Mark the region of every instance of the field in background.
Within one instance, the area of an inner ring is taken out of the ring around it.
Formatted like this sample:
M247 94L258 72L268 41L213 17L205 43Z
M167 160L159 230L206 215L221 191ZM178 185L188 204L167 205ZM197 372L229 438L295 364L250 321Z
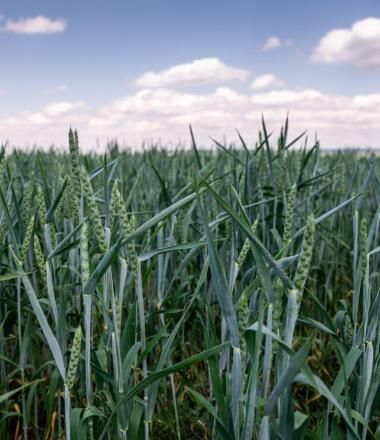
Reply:
M380 317L379 158L345 151L322 155L318 143L305 150L293 149L303 141L287 139L287 123L276 141L263 127L254 149L248 149L242 139L240 150L221 145L217 154L196 149L169 154L158 149L134 154L119 151L114 145L105 156L81 155L76 133L70 132L68 153L24 153L19 151L0 158L0 438L5 439L245 439L346 439L380 438Z

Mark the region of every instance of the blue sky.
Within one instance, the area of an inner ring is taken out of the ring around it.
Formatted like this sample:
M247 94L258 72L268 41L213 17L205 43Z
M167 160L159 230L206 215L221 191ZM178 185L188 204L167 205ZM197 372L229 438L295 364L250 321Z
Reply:
M139 144L143 138L170 140L186 138L188 122L193 124L200 137L230 135L237 126L253 141L258 129L259 116L263 112L277 129L286 112L290 111L294 130L308 128L311 133L318 132L323 145L378 145L379 132L375 116L380 116L380 60L377 55L380 48L380 3L376 0L343 0L309 2L304 0L226 1L109 0L51 1L17 1L3 0L0 5L0 46L3 59L0 76L0 140L23 145L36 143L61 145L65 143L65 128L69 123L77 125L87 148L116 137L122 141ZM138 81L147 71L157 73L156 82ZM344 43L332 30L344 29ZM254 79L266 75L258 85L252 88ZM176 66L181 66L167 75L172 79L168 81L165 71ZM185 72L193 71L190 81Z

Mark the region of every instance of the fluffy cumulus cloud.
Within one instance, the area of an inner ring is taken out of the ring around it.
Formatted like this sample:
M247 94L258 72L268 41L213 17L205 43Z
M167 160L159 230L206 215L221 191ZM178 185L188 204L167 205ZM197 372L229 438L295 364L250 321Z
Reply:
M263 114L271 131L278 131L288 111L290 111L291 134L295 136L306 129L312 137L317 132L323 146L378 146L378 121L380 117L380 95L334 96L311 89L288 89L264 91L251 94L243 94L222 86L209 94L186 93L169 89L144 89L96 108L91 108L81 101L71 102L66 101L51 103L35 112L15 115L0 119L1 143L9 139L11 143L24 146L36 143L47 147L52 144L63 146L67 144L66 136L69 125L73 125L79 129L82 148L86 150L95 148L97 140L103 148L108 140L116 138L123 142L138 148L144 140L156 140L161 139L163 143L189 139L188 124L192 123L198 140L209 146L208 136L220 139L225 135L231 140L236 140L235 127L244 135L248 143L255 140L260 124L261 114Z
M367 69L380 70L380 18L370 17L356 22L350 28L334 29L328 32L319 42L317 46L313 51L311 58L314 63L335 64L350 64L362 69Z
M248 79L249 72L243 69L238 68L226 65L217 58L205 58L195 60L189 63L180 64L158 72L148 72L137 78L136 85L142 88L153 88L168 87L182 85L205 83L225 82L234 80L238 80L242 81Z
M271 91L264 93L257 94L253 95L251 99L254 104L265 106L269 105L274 106L278 106L285 105L292 106L299 103L303 103L305 106L307 102L313 102L314 106L318 102L327 101L329 97L316 90L310 89L304 89L302 90L291 90Z
M95 149L97 144L104 148L109 140L116 138L122 143L139 148L144 140L161 140L163 144L180 140L189 140L188 124L192 124L198 141L206 146L210 146L209 136L218 139L237 140L235 129L240 131L249 145L256 140L263 113L270 131L278 132L289 110L290 116L291 137L307 129L311 139L317 133L323 147L368 146L379 146L378 131L378 122L380 118L380 94L355 95L349 96L328 94L312 88L271 87L278 80L275 76L271 81L267 80L245 93L226 86L213 87L210 92L197 92L166 86L141 88L125 96L116 98L93 108L81 100L73 101L64 100L49 103L34 111L0 117L0 144L8 140L13 145L26 146L36 144L48 147L52 144L67 147L67 132L70 124L79 130L82 151Z
M251 88L254 90L258 90L277 87L283 87L285 84L285 82L281 80L276 76L273 74L265 74L258 76L253 80L251 84Z
M83 101L72 102L66 101L59 101L57 102L53 102L47 105L39 111L30 113L26 115L25 120L29 122L34 125L49 125L53 126L58 123L65 120L72 115L84 109L85 105Z
M292 44L293 44L291 40L287 39L284 40L277 36L269 36L262 47L262 51L266 51L278 48L283 46L288 47L292 46Z
M264 50L269 50L277 48L281 46L281 41L279 37L275 36L270 36L272 37L268 37L268 38L265 42L262 48Z
M367 95L356 95L353 100L353 104L358 108L370 109L371 108L376 111L380 111L380 94L371 94Z
M45 107L43 111L47 116L56 117L63 116L63 115L71 113L72 111L84 108L84 103L83 101L71 102L65 101L62 101L58 102L52 103L46 106Z
M13 19L8 19L5 23L1 30L7 32L19 34L44 34L59 33L64 31L66 27L66 22L61 19L53 19L43 16L36 16L36 17Z

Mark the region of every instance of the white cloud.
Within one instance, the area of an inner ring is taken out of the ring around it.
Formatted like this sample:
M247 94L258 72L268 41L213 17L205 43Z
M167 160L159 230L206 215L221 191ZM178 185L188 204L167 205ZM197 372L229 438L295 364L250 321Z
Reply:
M285 84L285 82L281 80L276 76L273 74L264 74L255 78L251 84L251 88L255 90L278 87L283 87Z
M74 120L73 115L77 116L79 111L81 114L86 108L85 103L82 101L73 102L65 101L60 101L56 102L52 102L39 111L31 113L24 115L25 120L32 125L41 126L39 125L49 126L53 126L58 123L58 124L65 123L73 117Z
M43 110L44 114L50 117L59 117L67 114L75 110L82 109L85 105L83 101L71 102L65 101L61 101L59 102L55 102L47 105Z
M276 36L270 36L272 37L268 37L268 38L264 44L262 49L265 51L280 47L282 44L280 38Z
M358 95L354 96L353 101L354 106L364 109L373 109L380 110L380 94L370 94L368 95Z
M298 103L303 103L305 105L309 102L313 102L314 105L320 102L325 102L328 97L318 91L311 89L305 89L303 90L288 90L272 91L253 95L251 99L254 104L265 106L279 106L283 105L292 106Z
M44 34L59 33L64 31L66 27L66 23L64 20L60 19L55 20L44 16L38 16L34 17L26 18L15 19L17 20L8 19L5 23L1 30L8 32L20 34Z
M40 125L45 125L49 123L50 121L47 117L43 112L35 112L37 113L33 113L27 116L27 122L28 120L31 124Z
M281 47L290 47L293 45L293 41L289 39L281 39L280 37L276 36L272 36L268 37L264 44L262 48L263 51L266 51Z
M211 145L208 136L219 139L226 135L229 140L236 140L235 127L242 133L249 145L256 140L262 113L270 130L277 132L283 123L288 111L290 111L290 136L294 137L304 130L308 130L311 139L317 131L322 146L379 146L378 123L380 116L380 94L356 95L348 96L327 94L315 89L287 89L259 91L249 94L239 93L230 88L221 87L210 93L192 93L170 89L143 89L95 108L91 108L82 101L63 101L53 102L33 112L9 115L0 119L0 144L8 140L13 145L28 145L39 144L47 147L52 144L60 145L67 148L67 131L71 124L79 130L81 148L85 151L95 148L97 139L100 146L105 147L108 140L117 138L121 143L125 142L138 148L143 140L160 139L164 142L189 139L188 124L192 124L198 141L207 146Z
M151 88L168 87L172 86L205 83L215 83L236 80L244 81L248 78L249 72L242 69L226 65L217 58L205 58L195 60L189 63L180 64L158 72L148 72L137 78L136 85L142 88Z
M355 22L350 28L338 29L334 29L330 31L321 39L311 55L311 60L316 63L331 64L350 64L362 69L372 69L376 70L380 69L380 18L371 17Z

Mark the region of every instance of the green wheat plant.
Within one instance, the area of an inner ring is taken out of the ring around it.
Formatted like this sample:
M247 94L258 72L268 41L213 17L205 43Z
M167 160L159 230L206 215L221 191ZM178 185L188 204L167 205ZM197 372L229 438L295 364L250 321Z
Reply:
M200 148L195 130L190 129L191 150L178 147L170 151L157 144L134 151L122 149L113 141L104 154L82 154L77 130L69 130L67 151L26 151L1 148L0 162L0 439L82 440L201 439L220 440L285 439L380 439L380 221L379 158L374 154L363 155L353 151L325 152L317 141L308 145L303 135L290 139L287 118L277 140L268 132L264 119L256 142L247 142L240 132L231 146L215 140L215 149Z

